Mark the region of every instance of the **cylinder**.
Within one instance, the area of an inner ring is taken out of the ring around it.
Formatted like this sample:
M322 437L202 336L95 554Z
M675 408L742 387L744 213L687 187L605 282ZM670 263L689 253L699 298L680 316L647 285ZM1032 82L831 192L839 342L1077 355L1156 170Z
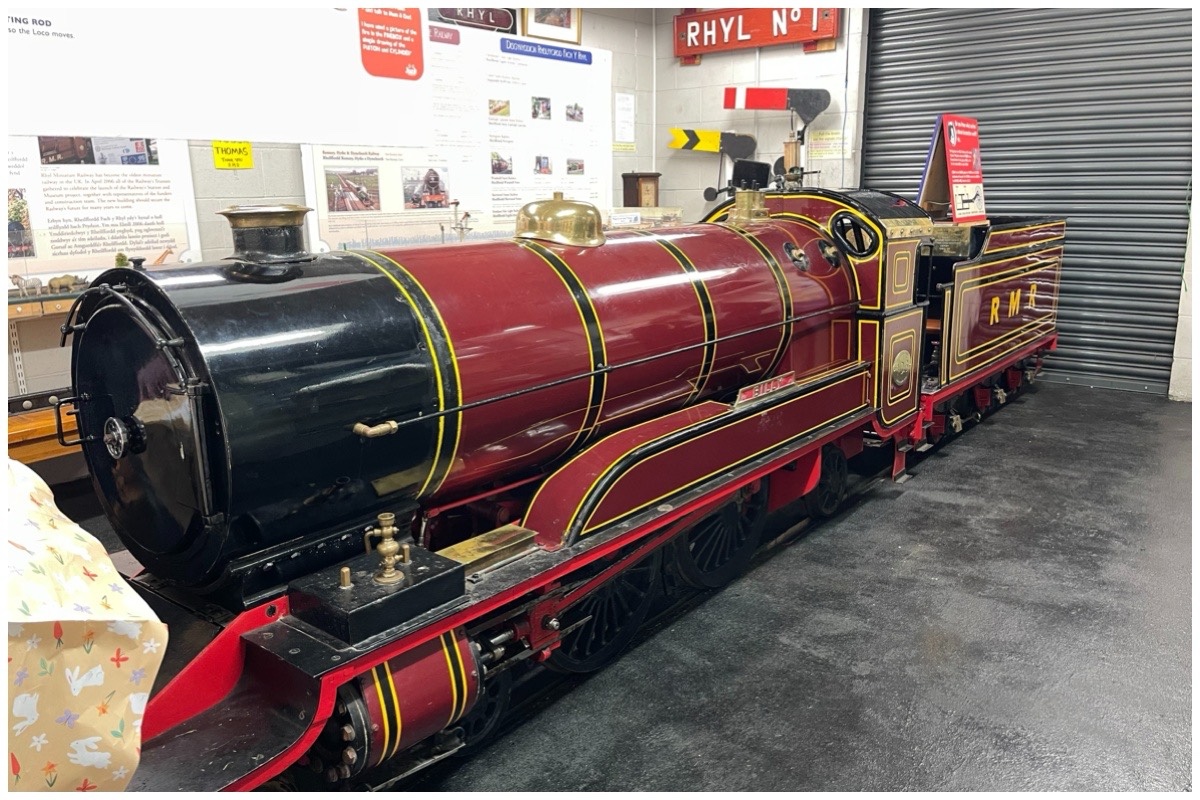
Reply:
M472 648L460 632L448 632L417 647L361 676L355 681L366 710L367 730L361 741L365 743L365 751L354 763L356 770L376 766L439 731L451 727L473 707L479 692L479 670Z
M418 743L443 730L452 729L473 707L480 693L480 668L468 640L460 629L446 632L379 665L339 687L334 710L306 756L309 768L334 783L380 765Z

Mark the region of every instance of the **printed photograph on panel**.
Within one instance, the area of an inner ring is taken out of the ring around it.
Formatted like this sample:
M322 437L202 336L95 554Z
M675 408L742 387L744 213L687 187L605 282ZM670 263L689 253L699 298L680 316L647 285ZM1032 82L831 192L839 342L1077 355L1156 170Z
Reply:
M25 196L25 189L21 188L14 189L10 188L8 192L8 258L31 258L35 256L28 206ZM14 282L18 276L13 276Z
M491 151L491 173L494 175L512 175L512 163L511 158L506 158L496 151Z
M157 139L116 137L37 137L41 164L47 165L158 165Z
M360 212L380 210L379 176L378 168L372 167L340 167L336 169L326 168L324 173L327 190L327 203L329 212Z
M445 168L425 167L417 167L403 169L403 178L406 209L448 208L450 203L449 193L444 176L446 172Z

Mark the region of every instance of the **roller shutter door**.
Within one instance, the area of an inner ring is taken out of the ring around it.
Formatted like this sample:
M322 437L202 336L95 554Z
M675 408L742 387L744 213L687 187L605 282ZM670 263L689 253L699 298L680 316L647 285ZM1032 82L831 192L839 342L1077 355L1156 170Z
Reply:
M1060 310L1060 350L1047 361L1048 380L1166 394L1170 375L1189 218L1191 159L1191 10L1149 9L871 10L869 24L862 185L915 198L935 116L945 111L979 119L987 208L991 214L1056 214L1069 218Z

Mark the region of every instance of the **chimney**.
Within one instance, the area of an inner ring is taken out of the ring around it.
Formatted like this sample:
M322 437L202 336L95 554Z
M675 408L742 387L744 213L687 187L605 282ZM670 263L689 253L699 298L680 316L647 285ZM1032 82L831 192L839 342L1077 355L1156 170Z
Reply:
M233 206L217 213L226 217L232 230L234 245L234 254L229 258L253 264L276 265L312 260L313 256L307 252L307 246L303 227L305 216L311 209L302 205L280 204L276 205L259 205Z

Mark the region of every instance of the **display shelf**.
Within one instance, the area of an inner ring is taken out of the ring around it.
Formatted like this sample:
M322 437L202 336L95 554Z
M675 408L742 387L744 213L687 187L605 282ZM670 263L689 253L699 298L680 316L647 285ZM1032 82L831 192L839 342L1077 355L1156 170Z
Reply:
M48 408L17 414L8 414L8 445L10 458L29 465L41 461L78 452L75 448L62 447L57 438L54 408ZM69 437L73 436L77 430L74 416L66 416L63 421L64 434Z

